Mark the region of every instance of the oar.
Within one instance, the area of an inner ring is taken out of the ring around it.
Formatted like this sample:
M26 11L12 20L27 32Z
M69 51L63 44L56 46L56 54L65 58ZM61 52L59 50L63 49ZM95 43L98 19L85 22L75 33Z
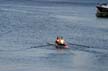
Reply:
M33 46L30 48L37 48L50 46L55 45L56 44L50 43L48 41L48 43L44 45Z
M66 43L69 43L71 45L80 46L89 48L93 47L92 48L94 47L90 46L79 44L75 44L68 42Z
M53 43L48 42L47 44L50 45L54 45L55 47L55 44Z

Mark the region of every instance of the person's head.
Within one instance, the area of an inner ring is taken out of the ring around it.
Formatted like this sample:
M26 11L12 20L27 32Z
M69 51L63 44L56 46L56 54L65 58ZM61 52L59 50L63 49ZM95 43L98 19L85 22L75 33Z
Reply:
M57 36L57 39L61 38Z
M60 38L63 39L63 37Z

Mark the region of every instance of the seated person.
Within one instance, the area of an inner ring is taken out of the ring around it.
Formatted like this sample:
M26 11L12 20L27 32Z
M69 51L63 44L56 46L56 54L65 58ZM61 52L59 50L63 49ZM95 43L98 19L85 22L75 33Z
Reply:
M65 44L65 42L62 36L61 38L59 37L57 37L55 43L61 45Z

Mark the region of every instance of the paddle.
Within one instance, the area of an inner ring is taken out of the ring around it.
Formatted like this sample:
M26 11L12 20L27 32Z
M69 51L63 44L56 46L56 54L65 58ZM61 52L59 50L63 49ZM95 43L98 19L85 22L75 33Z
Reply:
M91 46L84 45L80 44L75 44L68 42L67 43L71 45L80 46L90 48Z
M48 41L48 43L44 45L33 46L30 48L36 48L43 47L52 46L53 45L54 46L56 44L50 43Z

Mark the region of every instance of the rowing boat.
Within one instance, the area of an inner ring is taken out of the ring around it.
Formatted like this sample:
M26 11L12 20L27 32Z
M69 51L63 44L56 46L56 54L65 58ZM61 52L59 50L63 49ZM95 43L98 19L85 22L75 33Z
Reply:
M68 45L64 44L55 44L56 48L61 49L67 49L68 47Z
M57 44L55 43L51 44L53 43L48 43L49 45L53 45L54 46L58 49L65 49L69 48L67 44Z

